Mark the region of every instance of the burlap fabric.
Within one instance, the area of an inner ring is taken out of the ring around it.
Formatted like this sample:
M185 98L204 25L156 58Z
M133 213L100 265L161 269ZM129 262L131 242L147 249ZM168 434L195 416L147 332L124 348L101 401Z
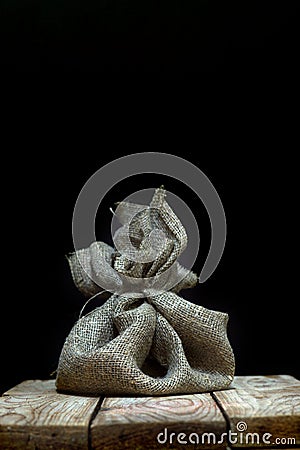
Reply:
M102 306L89 313L75 324L64 344L58 364L56 384L58 390L75 394L114 395L135 394L154 395L203 392L223 389L229 386L234 377L234 357L226 332L228 317L225 313L213 311L191 303L176 294L181 289L194 286L197 281L196 275L180 266L176 260L187 245L187 235L181 223L167 203L163 189L157 189L149 207L122 202L118 209L119 218L123 225L118 238L119 247L132 250L132 260L128 251L125 255L100 242L95 242L87 249L80 250L70 255L69 261L75 285L86 295L90 296L100 291L104 279L114 293ZM157 234L156 241L150 238L150 233L154 229L163 231L167 239L161 240ZM144 296L132 294L143 280ZM149 256L146 263L138 258L140 254ZM153 251L157 252L155 260L149 263ZM143 250L138 256L135 250Z

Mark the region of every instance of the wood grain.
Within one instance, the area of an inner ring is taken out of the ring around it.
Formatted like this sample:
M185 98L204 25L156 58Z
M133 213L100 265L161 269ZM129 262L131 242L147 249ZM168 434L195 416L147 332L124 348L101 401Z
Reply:
M0 450L36 449L77 450L88 449L88 440L89 424L94 411L99 400L98 398L74 396L58 394L55 389L55 380L42 381L38 380L29 380L20 384L6 392L0 399Z
M93 449L103 450L133 449L138 450L142 449L189 448L198 448L205 449L212 448L216 450L227 448L225 443L218 445L209 445L207 436L203 444L197 445L189 445L189 439L190 433L196 433L201 437L202 433L215 433L218 441L222 433L226 432L226 423L218 407L210 394L196 394L192 395L180 395L160 397L140 397L106 398L92 424L91 429L91 441ZM157 440L157 435L163 431L167 428L167 434L161 435L161 444ZM187 440L188 444L177 443L178 436L182 440ZM170 444L170 433L176 433L172 438L172 444ZM185 433L186 437L182 436L178 433ZM196 435L191 438L196 442Z
M281 375L268 377L260 376L236 377L231 389L210 394L179 395L156 397L116 397L106 398L98 412L100 400L96 398L58 394L55 389L54 380L43 381L37 380L23 382L5 393L0 399L0 450L42 450L47 449L64 450L113 450L126 449L139 450L191 448L220 450L218 449L246 447L250 450L255 448L283 450L288 448L293 444L293 450L300 447L300 382L289 376ZM235 434L239 422L246 422L247 430L237 434L238 442L233 442L221 436L230 430ZM247 433L258 433L260 442L245 442ZM264 445L262 438L265 433L270 433L271 445ZM209 442L207 433L215 433L216 445L212 434ZM281 440L295 437L295 443ZM156 440L160 432L161 443ZM190 436L195 444L189 444Z
M278 375L274 376L258 376L236 377L233 384L234 389L223 391L213 393L213 397L217 400L228 420L232 432L237 432L237 427L239 422L245 422L247 426L247 430L238 434L238 442L229 444L233 447L268 447L263 441L261 436L265 433L270 433L273 435L269 439L273 446L277 448L287 448L293 443L283 440L289 438L295 438L294 446L300 444L300 382L291 376L285 375ZM250 445L252 438L248 436L248 446L245 441L247 433L258 433L260 437L253 437L254 443ZM274 441L281 438L281 441Z

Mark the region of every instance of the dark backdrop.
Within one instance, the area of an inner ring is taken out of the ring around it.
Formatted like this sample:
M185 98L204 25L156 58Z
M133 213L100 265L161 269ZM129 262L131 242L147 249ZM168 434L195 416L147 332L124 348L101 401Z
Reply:
M240 139L231 137L231 150L216 150L213 142L197 148L193 155L189 150L194 145L183 143L177 153L194 163L209 177L221 197L227 218L228 228L227 242L221 262L215 272L207 282L193 289L181 292L184 297L203 306L228 312L230 317L228 332L236 356L237 374L273 374L286 373L299 377L297 291L295 265L297 230L294 226L297 208L296 193L295 159L287 152L267 152L256 150L254 144L240 151ZM73 249L71 224L74 204L83 185L92 174L104 164L131 151L116 152L109 146L100 145L98 151L91 151L92 144L86 142L81 155L75 152L69 156L51 152L53 142L43 142L43 157L27 153L3 165L3 170L11 173L2 200L8 199L4 217L11 235L4 235L2 256L6 270L3 282L1 325L1 346L2 352L1 391L25 379L34 378L48 378L56 366L63 342L77 318L84 300L73 284L65 255ZM208 251L210 240L209 219L201 202L189 188L178 181L157 175L145 175L131 178L115 186L105 198L97 216L97 237L111 243L109 206L132 192L147 187L156 187L162 184L170 191L180 196L193 211L200 227L201 239L200 253L194 268L199 273ZM76 145L74 136L68 146ZM233 154L232 147L239 150Z
M227 0L167 0L163 1L151 0L63 0L59 1L53 0L2 0L0 13L0 63L5 70L21 72L41 72L47 74L60 74L64 72L94 72L125 77L139 76L170 78L198 77L199 72L213 72L225 76L229 70L235 78L246 74L261 74L267 70L272 80L279 73L289 77L298 65L299 24L299 3L295 1Z

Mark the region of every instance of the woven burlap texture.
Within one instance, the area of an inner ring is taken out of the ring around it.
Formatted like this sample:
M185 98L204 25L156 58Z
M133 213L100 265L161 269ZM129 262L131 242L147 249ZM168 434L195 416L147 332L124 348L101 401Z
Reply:
M153 247L160 250L153 262L135 261L101 242L95 242L87 249L80 250L70 255L69 261L75 285L88 297L102 290L103 280L111 286L111 291L115 292L102 306L93 310L75 324L65 342L59 360L56 383L58 391L84 395L119 395L130 394L155 395L186 393L198 393L223 389L229 386L233 379L235 366L233 352L227 337L227 325L228 317L226 313L213 311L189 302L178 295L179 290L194 286L197 281L196 275L180 266L176 260L187 246L187 236L183 226L166 201L164 188L156 190L149 208L123 202L118 208L119 219L123 225L120 235L121 247L127 245L126 236L130 236L135 248L151 254ZM160 249L161 241L150 245L149 234L154 229L162 230L166 238ZM144 281L144 296L133 295L134 287L139 285L139 278ZM164 291L165 285L170 290Z

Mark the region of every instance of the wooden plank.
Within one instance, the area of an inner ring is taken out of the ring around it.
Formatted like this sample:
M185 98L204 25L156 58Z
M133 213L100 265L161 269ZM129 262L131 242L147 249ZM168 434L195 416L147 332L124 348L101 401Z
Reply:
M236 377L233 384L233 389L226 390L213 393L213 395L222 409L228 420L231 432L236 432L240 430L237 437L238 442L229 442L229 445L233 447L266 447L287 448L292 445L300 445L300 381L288 375L277 375L275 376L258 376ZM269 432L272 436L265 435L265 439L269 440L270 444L263 442L263 435ZM249 434L247 439L247 433L257 433L259 437ZM295 442L290 441L287 439L295 439ZM233 435L233 441L237 438ZM245 432L242 428L246 428Z
M88 449L88 437L90 421L99 399L91 397L84 397L58 394L55 389L55 380L29 380L20 384L6 392L0 399L0 449L6 450L33 449L79 450Z
M140 397L106 398L91 425L91 445L94 450L143 449L161 449L170 448L174 449L179 448L224 449L226 448L226 440L220 444L213 445L213 437L210 435L211 445L208 444L208 436L204 435L204 441L202 445L202 433L215 433L216 441L220 440L220 435L226 431L226 422L216 403L210 394L195 394L193 395L183 395L152 397ZM199 445L196 445L198 435L200 440ZM182 441L187 441L187 445L177 440ZM191 439L194 444L189 444ZM184 432L186 436L179 434ZM160 442L157 441L158 434Z

